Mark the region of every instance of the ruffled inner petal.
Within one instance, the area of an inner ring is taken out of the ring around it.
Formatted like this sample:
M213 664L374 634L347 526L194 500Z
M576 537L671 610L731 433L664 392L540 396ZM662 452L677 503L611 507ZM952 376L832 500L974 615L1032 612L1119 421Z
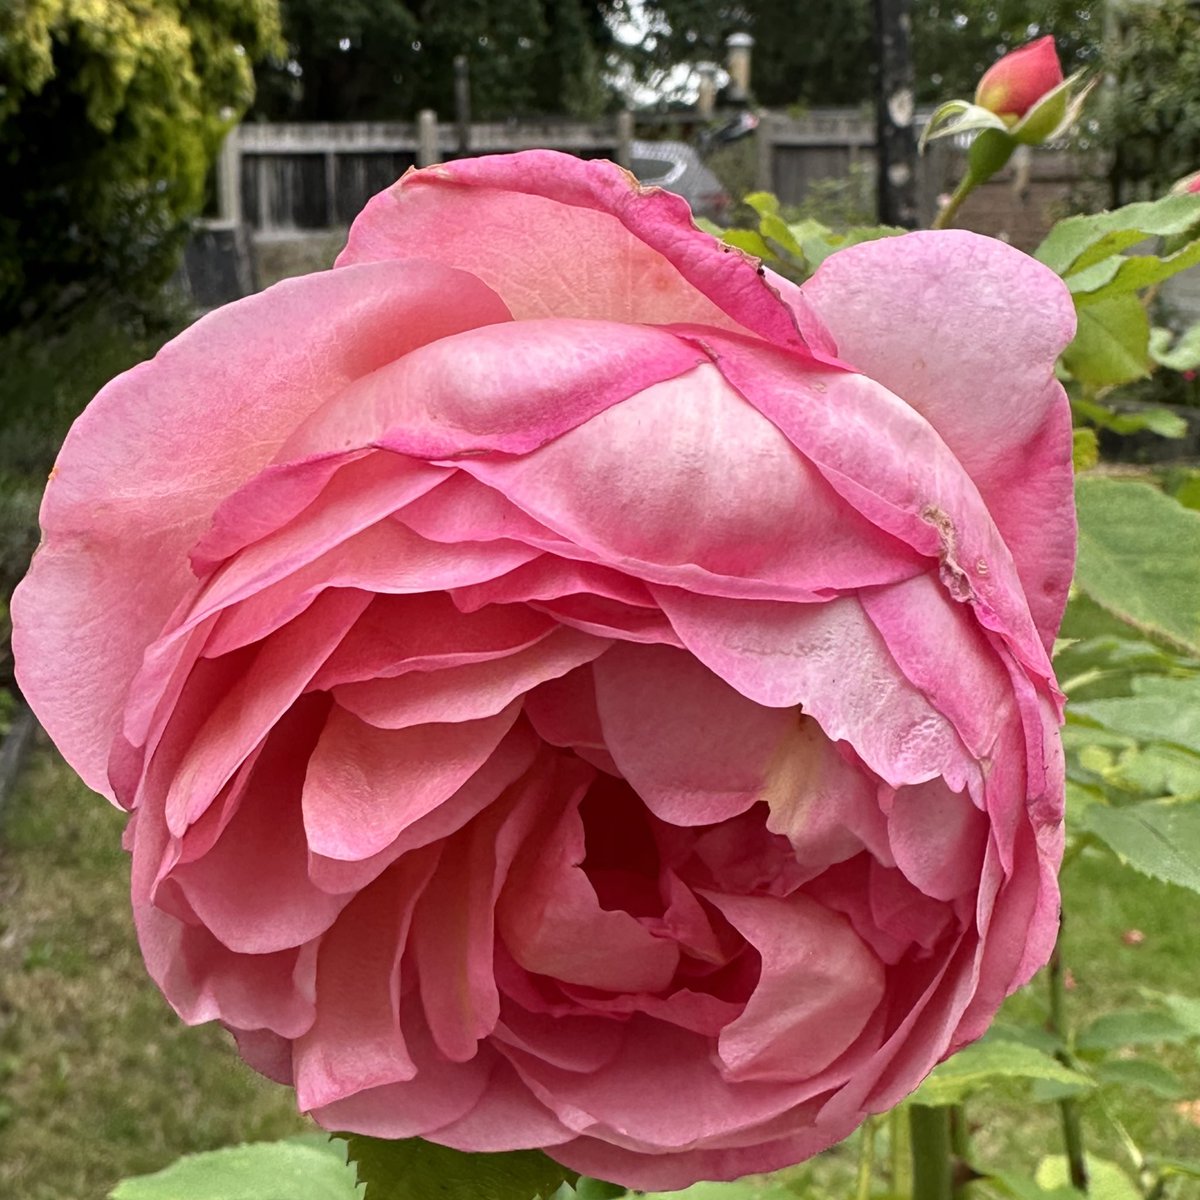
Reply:
M518 716L520 706L515 704L495 715L471 722L417 726L396 730L377 728L335 705L309 761L302 797L304 826L310 850L332 859L363 860L385 849L407 827L449 799L487 760Z

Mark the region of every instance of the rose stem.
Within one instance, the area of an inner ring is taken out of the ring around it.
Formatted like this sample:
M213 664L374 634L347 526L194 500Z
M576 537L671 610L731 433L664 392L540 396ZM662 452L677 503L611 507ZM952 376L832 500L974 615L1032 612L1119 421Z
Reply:
M907 1106L901 1105L893 1109L889 1116L890 1153L891 1167L891 1191L898 1197L910 1196L912 1189L912 1170L910 1125Z
M912 1104L910 1112L912 1147L913 1181L912 1200L953 1200L953 1166L951 1152L950 1109Z
M955 190L938 212L931 225L932 229L940 230L948 228L968 194L973 190L974 184L968 172L959 183Z
M857 1175L856 1200L871 1200L872 1178L875 1159L876 1141L878 1122L876 1118L868 1118L862 1128L860 1135L860 1148Z
M1065 975L1061 952L1063 925L1060 920L1059 935L1050 959L1048 970L1050 997L1050 1026L1063 1044L1056 1055L1063 1064L1069 1067L1072 1060L1069 1043L1065 998ZM1073 1186L1086 1193L1088 1189L1088 1175L1083 1140L1080 1108L1074 1097L1066 1097L1059 1102L1065 1151L1069 1165L1070 1179Z

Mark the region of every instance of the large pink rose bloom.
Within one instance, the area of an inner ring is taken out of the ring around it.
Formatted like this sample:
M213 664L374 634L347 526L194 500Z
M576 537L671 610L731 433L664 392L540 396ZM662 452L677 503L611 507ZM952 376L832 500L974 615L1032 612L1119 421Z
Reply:
M1068 405L1051 369L1074 324L1067 290L1048 270L1008 246L963 232L914 234L843 250L799 291L693 227L685 203L603 163L536 151L413 172L366 207L335 270L287 282L210 315L101 393L71 431L44 500L44 543L13 604L20 682L48 730L87 782L129 810L135 916L149 971L186 1022L222 1021L252 1066L295 1087L300 1106L327 1127L477 1150L540 1147L574 1169L641 1188L669 1188L791 1164L829 1145L912 1090L937 1061L982 1033L1002 1000L1045 962L1056 933L1063 780L1050 646L1065 602L1074 549Z

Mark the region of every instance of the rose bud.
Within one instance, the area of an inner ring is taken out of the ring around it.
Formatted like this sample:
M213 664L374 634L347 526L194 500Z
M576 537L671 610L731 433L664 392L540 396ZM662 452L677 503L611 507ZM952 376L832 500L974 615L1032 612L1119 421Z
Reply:
M539 1146L572 1169L649 1191L777 1168L815 1154L909 1094L937 1062L983 1033L1003 999L1045 963L1056 937L1064 784L1058 691L1049 659L1074 560L1070 410L1053 365L1075 328L1071 298L1055 274L1011 247L966 232L916 233L841 250L800 290L694 227L685 202L608 165L537 150L409 172L358 217L336 269L288 281L210 314L99 394L68 435L42 507L43 543L12 604L19 681L45 727L87 783L129 811L134 916L149 972L185 1022L221 1021L251 1066L295 1088L299 1106L327 1128L483 1151Z
M1018 144L1039 145L1064 135L1078 117L1095 81L1080 86L1083 70L1064 79L1052 36L1047 36L1002 57L981 77L974 100L952 99L939 106L930 117L920 139L921 148L932 139L976 133L968 153L968 181L976 187L1003 168Z
M1053 37L1045 36L1004 56L985 72L978 84L974 102L1011 123L1026 115L1037 101L1063 83L1064 79Z
M1200 170L1185 177L1177 182L1171 189L1171 194L1200 194Z

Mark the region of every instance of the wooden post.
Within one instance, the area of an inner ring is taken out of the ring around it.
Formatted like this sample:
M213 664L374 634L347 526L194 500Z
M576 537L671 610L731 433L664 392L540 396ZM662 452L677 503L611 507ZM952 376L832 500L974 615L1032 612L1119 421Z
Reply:
M326 226L333 229L337 224L336 166L336 154L332 151L326 151L324 155L324 181L326 206Z
M469 155L471 136L470 86L469 62L466 56L459 54L454 59L454 78L455 116L457 149L460 156Z
M876 111L879 220L883 223L914 229L918 222L917 189L917 151L913 126L914 106L914 76L911 52L911 0L873 0L877 68L876 89Z
M716 67L711 64L702 64L697 69L699 77L697 101L696 106L697 114L705 120L711 120L715 110L716 86Z
M424 167L440 162L440 157L437 118L434 110L424 109L419 112L417 123L417 166Z
M617 114L616 125L616 144L615 151L617 165L630 170L632 161L632 144L634 133L634 120L632 112L628 110L623 110Z
M727 58L727 68L730 78L727 90L729 100L735 104L749 104L751 89L751 55L754 39L750 34L743 32L735 32L726 38Z
M229 130L222 145L216 165L218 218L221 222L236 226L242 224L239 133L238 126Z
M756 188L762 191L775 191L774 172L774 139L776 128L769 115L765 113L760 116L759 122L753 134L756 156Z

